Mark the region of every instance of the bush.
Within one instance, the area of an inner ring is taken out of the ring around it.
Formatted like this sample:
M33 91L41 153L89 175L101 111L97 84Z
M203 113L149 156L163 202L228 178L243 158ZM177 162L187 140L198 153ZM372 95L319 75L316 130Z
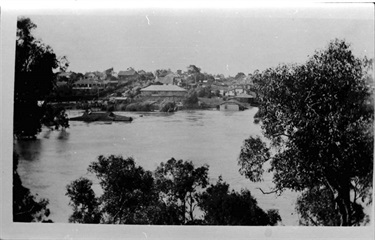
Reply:
M197 92L193 89L189 91L187 97L183 100L183 104L186 105L194 105L198 103L198 96Z
M176 106L175 102L169 101L163 101L160 105L160 112L174 112L176 108Z
M132 103L128 105L127 105L125 109L127 111L145 111L143 112L151 111L151 105L146 103Z

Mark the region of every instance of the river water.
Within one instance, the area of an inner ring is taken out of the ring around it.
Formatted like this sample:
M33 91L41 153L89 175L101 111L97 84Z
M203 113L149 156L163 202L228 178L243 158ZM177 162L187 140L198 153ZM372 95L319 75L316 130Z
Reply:
M237 161L243 140L252 135L261 135L260 125L253 124L253 117L258 108L252 108L246 111L236 112L223 112L214 110L180 111L173 113L139 113L117 112L116 114L134 117L134 121L130 123L121 122L117 123L98 123L70 122L70 127L64 131L52 131L46 128L38 135L38 139L34 141L26 141L18 140L15 144L15 149L20 155L18 170L24 185L40 197L49 199L50 217L54 222L68 222L69 216L72 212L66 192L66 186L72 181L82 176L92 179L94 183L94 188L98 189L98 182L93 175L87 172L87 168L90 163L96 160L99 155L121 155L125 157L132 156L138 165L147 170L154 171L159 164L173 157L177 159L191 160L196 167L208 163L210 182L215 183L220 175L235 191L244 188L249 189L258 202L259 206L265 210L270 209L278 209L282 218L282 225L298 225L298 219L294 209L296 193L286 192L279 196L272 194L265 195L255 188L260 187L265 190L269 190L272 186L271 175L266 173L264 182L255 184L239 174ZM80 115L83 111L68 111L70 117Z

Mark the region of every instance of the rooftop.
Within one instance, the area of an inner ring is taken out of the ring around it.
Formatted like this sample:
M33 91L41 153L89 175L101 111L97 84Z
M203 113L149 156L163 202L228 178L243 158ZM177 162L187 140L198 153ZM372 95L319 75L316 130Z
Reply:
M141 91L168 91L187 92L187 90L182 88L175 85L151 85L145 88L141 89Z
M132 76L137 74L137 72L133 69L129 69L125 71L120 71L118 74L118 76Z

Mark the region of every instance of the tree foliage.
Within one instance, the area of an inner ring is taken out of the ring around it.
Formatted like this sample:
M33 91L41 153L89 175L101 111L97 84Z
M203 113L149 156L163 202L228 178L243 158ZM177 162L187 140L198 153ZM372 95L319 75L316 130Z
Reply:
M221 176L215 185L211 184L199 197L199 206L204 213L204 223L211 225L275 225L282 220L277 210L269 210L266 214L257 204L257 202L248 190L243 190L239 193L233 190L229 192L229 184L223 182Z
M191 89L191 91L190 89L187 95L183 100L183 104L188 106L192 106L198 104L198 100L199 102L197 91L195 89Z
M189 74L197 74L201 72L201 69L198 67L194 65L190 65L187 67L188 73Z
M165 200L167 205L177 206L180 211L180 218L182 223L186 223L189 221L194 222L194 212L197 202L196 198L197 196L197 188L204 189L208 184L208 166L206 165L201 167L195 168L192 162L188 161L178 160L172 158L165 163L160 164L155 171L155 178L158 191L162 194L161 196L163 200Z
M189 65L187 68L188 71L187 71L189 75L191 75L190 79L196 83L204 79L205 77L205 75L201 73L201 68L198 67L194 65Z
M121 156L110 155L109 157L99 156L97 162L93 162L88 168L89 172L94 173L99 180L99 183L103 191L100 201L102 205L102 212L104 212L104 222L109 223L127 224L140 223L149 223L148 219L143 217L144 212L151 204L156 197L154 187L152 174L150 171L146 171L141 167L136 165L134 159L130 157L124 160Z
M240 72L236 74L235 78L236 80L246 77L246 75L242 72Z
M197 90L197 96L200 97L204 97L211 98L213 94L212 93L211 86L206 86L208 87L198 87Z
M155 72L155 76L158 77L165 77L169 72L168 70L164 69L157 69Z
M81 177L73 182L67 186L67 191L66 195L70 197L70 201L69 205L73 206L73 214L69 217L69 222L74 223L100 223L101 215L99 208L99 201L96 197L94 192L92 189L92 181L86 178Z
M99 156L97 161L89 165L89 171L95 174L103 191L103 195L96 197L92 187L92 181L85 178L79 178L68 185L66 195L69 196L73 212L69 219L70 222L79 223L141 224L176 225L260 225L275 225L281 218L276 210L270 210L266 213L257 206L257 202L248 191L243 190L240 194L233 191L229 192L229 185L222 182L221 177L219 182L205 190L209 183L208 172L208 166L195 167L191 161L177 160L173 158L160 164L153 173L146 171L141 167L136 165L132 158L125 159L120 156L111 155L107 157ZM203 212L203 218L198 215Z
M14 134L18 137L33 137L41 131L41 119L44 115L44 108L38 105L38 100L44 100L53 88L55 77L54 70L58 69L63 70L67 69L68 63L65 57L57 58L51 47L34 38L31 31L37 27L29 18L19 18L17 22L16 52L15 71L14 102Z
M325 50L317 51L304 65L281 65L275 68L267 69L255 82L259 91L262 126L264 136L269 139L274 152L272 156L265 153L269 151L266 146L252 140L257 145L250 144L243 147L239 160L241 167L240 172L246 175L251 181L259 181L263 163L270 161L276 191L280 192L286 189L303 192L297 207L306 223L312 223L312 218L316 225L358 225L364 218L363 209L358 206L358 200L363 204L371 202L373 163L373 105L369 90L364 80L367 76L366 69L366 59L362 60L353 56L350 46L342 40L333 40ZM318 211L324 211L328 214L335 214L339 220L326 221L319 215ZM317 196L325 204L308 204L312 198Z

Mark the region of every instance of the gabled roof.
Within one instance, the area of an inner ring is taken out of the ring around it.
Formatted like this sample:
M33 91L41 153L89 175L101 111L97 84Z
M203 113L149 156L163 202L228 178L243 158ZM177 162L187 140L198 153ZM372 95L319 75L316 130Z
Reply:
M149 86L145 88L144 88L140 90L145 92L149 91L166 91L183 92L187 92L187 90L182 88L175 85L151 85Z
M118 74L118 76L133 76L139 74L133 69L129 69L125 71L120 71Z

